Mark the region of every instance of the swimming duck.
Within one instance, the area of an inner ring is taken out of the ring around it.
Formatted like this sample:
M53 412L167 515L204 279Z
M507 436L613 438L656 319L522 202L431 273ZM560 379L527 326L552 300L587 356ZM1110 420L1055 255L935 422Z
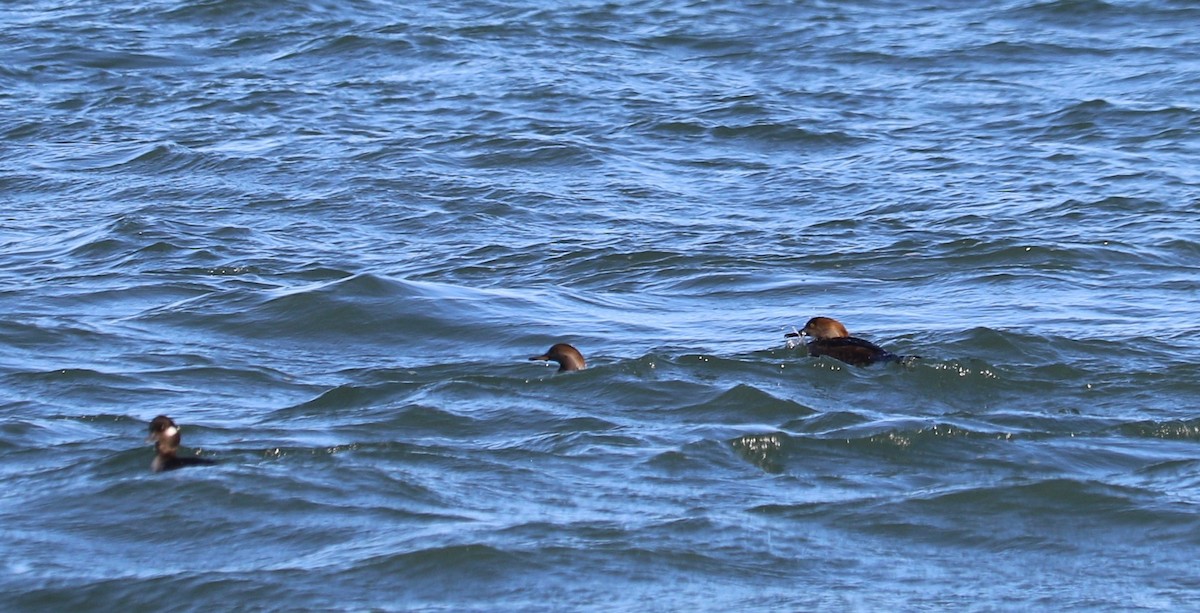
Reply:
M217 464L213 459L195 457L178 458L177 451L181 442L180 429L172 419L164 415L159 415L152 420L149 426L149 433L148 442L154 442L157 454L151 465L152 471L156 473L181 468L187 466Z
M814 317L807 322L801 331L788 333L785 337L801 337L806 336L812 338L807 343L809 355L817 357L826 355L855 366L864 366L875 363L914 359L919 356L900 356L887 351L871 342L851 336L843 324L835 319L826 317Z

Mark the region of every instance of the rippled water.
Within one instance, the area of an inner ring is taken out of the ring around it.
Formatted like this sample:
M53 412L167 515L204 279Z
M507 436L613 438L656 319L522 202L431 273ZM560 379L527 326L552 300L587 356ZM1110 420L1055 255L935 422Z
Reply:
M1199 606L1200 393L1200 170L1200 7L1181 1L683 2L431 3L205 0L66 2L27 0L0 7L0 496L0 603L6 609L445 609L1184 609ZM856 369L786 344L783 335L815 314L838 317L855 333L921 361ZM145 427L161 412L182 424L186 449L221 464L152 475ZM591 368L565 376L525 359L562 340L582 348Z

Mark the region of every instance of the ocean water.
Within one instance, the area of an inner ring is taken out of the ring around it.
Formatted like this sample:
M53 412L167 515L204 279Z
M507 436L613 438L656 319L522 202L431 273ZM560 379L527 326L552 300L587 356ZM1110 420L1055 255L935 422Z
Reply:
M1200 114L1200 5L1180 0L681 1L435 2L244 0L17 0L0 6L0 608L7 610L1182 610L1200 607ZM783 337L815 314L839 318L855 333L920 361L860 368L813 356ZM220 464L153 475L146 426L159 413L180 422L186 451ZM557 341L577 345L590 368L567 375L529 359Z

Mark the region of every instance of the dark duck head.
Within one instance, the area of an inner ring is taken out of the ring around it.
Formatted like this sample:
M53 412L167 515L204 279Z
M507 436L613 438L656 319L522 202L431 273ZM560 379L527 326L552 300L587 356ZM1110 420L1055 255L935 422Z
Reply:
M159 472L181 468L186 466L215 464L215 461L207 458L191 457L180 458L177 454L181 441L180 427L168 416L159 415L150 422L148 442L155 442L156 456L151 465L153 472Z
M810 337L806 344L812 357L829 356L854 366L864 366L879 362L900 361L908 361L918 356L901 356L891 353L868 341L851 336L845 326L835 319L826 317L814 317L808 321L802 330L798 332L786 333L786 337Z
M572 345L564 343L559 343L554 345L542 355L528 358L531 361L552 361L557 362L560 366L558 372L576 371L585 369L586 365L583 355Z

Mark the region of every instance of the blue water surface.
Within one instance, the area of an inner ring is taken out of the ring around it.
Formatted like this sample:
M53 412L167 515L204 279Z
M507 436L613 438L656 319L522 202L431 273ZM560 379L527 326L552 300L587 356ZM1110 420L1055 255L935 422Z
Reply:
M16 610L1184 610L1199 606L1200 398L1200 5L1170 0L740 2L706 1L439 2L224 0L20 1L0 6L0 494L0 609ZM921 360L855 369L783 338L814 315L837 317L855 334ZM153 475L146 424L161 413L182 425L183 452L220 463ZM590 368L567 375L529 359L559 341L580 347Z

